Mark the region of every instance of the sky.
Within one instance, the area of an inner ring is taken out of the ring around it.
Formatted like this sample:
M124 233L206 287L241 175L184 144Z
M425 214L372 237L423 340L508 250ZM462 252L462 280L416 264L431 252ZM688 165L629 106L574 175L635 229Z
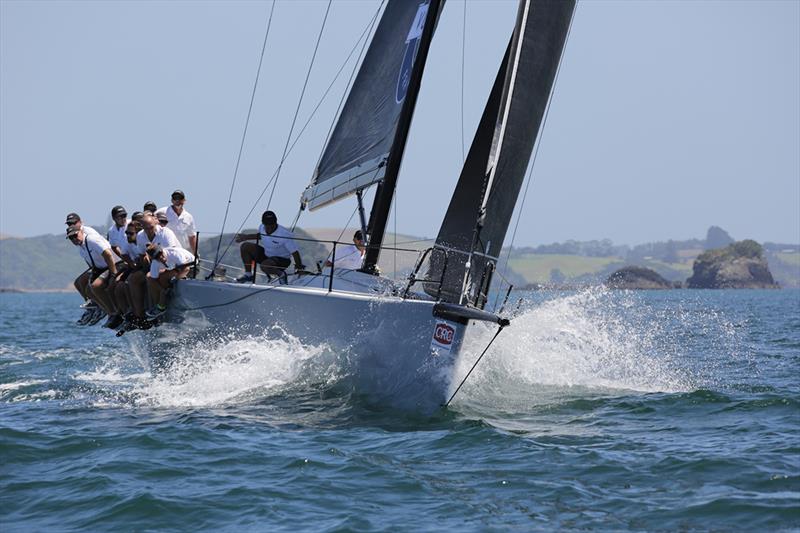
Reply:
M514 246L609 238L619 244L704 237L708 226L720 225L736 239L800 243L800 1L584 1L579 2L531 174ZM131 213L149 199L166 206L172 189L183 189L201 234L221 231L271 3L254 1L102 2L0 0L0 233L19 237L63 232L65 214L76 210L89 224L105 224L112 206L122 203ZM404 160L389 230L429 238L437 233L462 164L462 124L468 148L515 20L515 1L448 0L434 38ZM256 226L269 194L255 202L280 161L328 2L278 0L275 10L225 230ZM378 7L378 0L333 0L298 116L295 138ZM354 63L350 60L282 166L271 207L287 225L297 213L300 195L310 179ZM345 200L329 208L301 215L300 227L344 227L354 212L355 200ZM465 36L462 86L462 31Z

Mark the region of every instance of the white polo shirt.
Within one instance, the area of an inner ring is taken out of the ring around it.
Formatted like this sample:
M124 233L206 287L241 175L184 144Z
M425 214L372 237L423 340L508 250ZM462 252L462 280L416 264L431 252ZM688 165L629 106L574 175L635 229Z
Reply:
M178 246L179 247L163 248L166 261L166 264L158 260L151 261L150 276L153 278L157 278L162 271L171 270L179 266L190 264L194 262L195 258L193 254L183 248Z
M174 233L167 227L156 226L155 235L151 241L144 230L138 232L136 238L136 256L137 258L145 254L147 245L151 243L161 246L163 248L180 247L181 245Z
M276 229L272 234L267 235L263 224L259 226L259 244L264 249L266 257L276 257L289 258L291 254L298 251L297 245L293 239L294 234L281 225L277 225Z
M337 268L342 268L355 270L362 267L363 259L361 252L355 245L351 244L352 245L336 246L336 255L334 265ZM328 256L330 261L332 256Z
M123 227L117 228L116 224L112 224L109 228L106 237L112 247L115 246L119 247L124 252L126 249L127 237L125 233L127 227L130 222L127 218Z
M90 268L103 269L108 267L102 252L112 249L110 243L96 232L92 233L88 233L84 231L84 241L79 247L79 253ZM112 258L115 263L121 260L112 250Z
M190 237L196 236L196 232L195 223L192 215L184 208L179 216L176 212L173 206L169 205L170 206L159 208L155 214L162 213L166 214L168 222L167 227L173 231L181 244L182 247L190 251L192 251L189 241Z

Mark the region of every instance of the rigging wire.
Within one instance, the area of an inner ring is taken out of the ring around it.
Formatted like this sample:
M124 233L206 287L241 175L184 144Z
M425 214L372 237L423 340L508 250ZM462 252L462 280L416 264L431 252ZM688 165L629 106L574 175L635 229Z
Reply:
M321 40L326 24L332 2L332 0L328 0L328 2L323 20L315 45L311 60L304 82L301 93L283 151L283 152L276 176L273 183L267 205L268 211L280 176L281 170L286 157L287 152L303 100L316 57Z
M523 211L529 187L532 180L532 172L535 165L536 161L548 118L552 100L558 80L565 53L562 53L556 71L553 86L548 98L541 128L541 133L537 141L526 179L526 183L523 198L512 235L512 239L507 251L504 269L501 275L505 280L508 271L508 266L516 235ZM570 36L576 9L572 14L568 27L567 34L565 39L564 50L566 49ZM496 308L499 295L502 291L498 291L494 305Z
M443 406L444 408L448 407L456 395L460 390L473 371L484 356L487 352L495 340L503 330L505 326L501 324L498 329L490 341L470 369L448 400Z
M370 40L366 39L362 46L350 76L341 97L328 131L322 148L323 152L329 141L333 131L333 129L337 122L343 105L361 61L365 49ZM385 0L381 0L381 2L365 32L371 33ZM321 152L319 160L321 159L323 154Z
M464 87L465 65L465 44L466 22L467 0L463 0L462 40L461 61L461 102L460 100L461 107L460 114L461 136L462 159L462 163L466 160L465 149L464 115Z
M282 164L291 153L335 84L347 64L350 60L362 39L371 31L381 7L379 7L372 19L366 26L353 46L331 82L308 117L306 121L279 164ZM223 252L220 256L223 258L235 241L235 234L240 232L277 175L280 167L278 167L267 182L256 200L244 218Z
M273 0L270 10L260 56L249 105L236 162L228 199L215 255L214 264L215 269L219 259L219 252L224 231L229 213L233 191L234 191L241 159L251 116L259 79L264 57L274 11L275 4L275 0Z

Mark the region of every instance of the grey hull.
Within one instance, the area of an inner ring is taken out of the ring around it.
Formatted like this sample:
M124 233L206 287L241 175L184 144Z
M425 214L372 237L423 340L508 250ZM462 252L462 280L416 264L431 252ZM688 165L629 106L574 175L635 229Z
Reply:
M326 345L334 352L347 355L357 393L381 405L427 412L437 409L446 401L453 386L454 371L467 326L433 317L434 301L375 294L375 288L356 291L328 290L323 287L287 285L246 285L185 279L176 285L165 323L151 331L149 351L156 361L167 356L176 344L203 343L206 347L221 339L244 337L271 339L290 336L307 345Z

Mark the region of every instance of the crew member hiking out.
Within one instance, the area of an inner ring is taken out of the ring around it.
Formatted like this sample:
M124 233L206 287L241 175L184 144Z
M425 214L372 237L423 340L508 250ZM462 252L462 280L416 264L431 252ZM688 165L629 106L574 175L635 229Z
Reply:
M80 274L74 281L74 285L76 289L84 298L84 303L82 306L85 310L83 314L77 322L80 325L92 325L98 322L105 314L102 308L97 305L90 296L88 291L91 272L91 266L87 270ZM75 212L67 214L65 223L68 227L74 225L79 228L83 228L86 234L95 234L99 236L99 233L90 226L84 226L79 215Z
M240 283L252 282L254 278L252 271L253 262L259 263L263 272L269 275L276 275L280 276L291 263L290 256L294 258L295 270L299 272L305 269L300 256L299 251L292 232L277 223L277 217L273 211L265 211L262 215L262 222L257 233L245 233L237 234L235 238L236 242L241 242L240 253L243 262L245 273L235 280ZM244 242L249 240L256 240L256 243Z
M81 226L73 225L67 229L67 238L78 248L81 256L91 268L91 273L87 290L87 295L110 316L104 327L115 328L121 324L122 318L117 311L116 306L107 289L109 280L116 276L118 272L118 263L120 259L112 250L108 241L98 234L87 234Z
M173 279L185 279L196 257L190 252L181 247L164 248L158 245L148 245L147 254L151 261L151 267L148 281L154 305L146 314L147 318L154 319L162 315L166 310L166 303L167 291Z
M171 196L171 203L169 206L160 208L156 211L156 215L163 213L166 215L167 227L173 231L184 249L194 252L197 238L194 218L184 207L186 200L185 194L180 190L175 190Z

